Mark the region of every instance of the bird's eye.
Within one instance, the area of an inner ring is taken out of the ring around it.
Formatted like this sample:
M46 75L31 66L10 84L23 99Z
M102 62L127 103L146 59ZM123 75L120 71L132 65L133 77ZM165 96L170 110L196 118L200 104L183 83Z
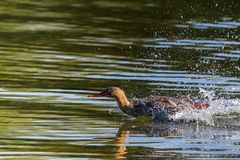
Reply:
M106 89L102 92L109 93L110 91L110 89L108 88Z

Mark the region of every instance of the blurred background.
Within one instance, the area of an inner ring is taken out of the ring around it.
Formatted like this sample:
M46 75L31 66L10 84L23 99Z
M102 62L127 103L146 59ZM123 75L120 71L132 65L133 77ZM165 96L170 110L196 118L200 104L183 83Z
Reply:
M139 159L150 158L163 159L240 158L239 108L240 86L240 23L239 0L233 1L216 0L210 1L178 0L140 0L136 1L124 0L43 0L39 1L31 0L1 0L0 5L0 99L0 158L5 159L82 159ZM214 99L221 99L213 108L193 116L195 120L201 119L200 123L174 123L154 124L130 119L120 111L114 101L106 98L91 99L86 96L96 92L108 86L118 86L125 90L128 97L133 98L138 98L151 95L197 95L201 89Z

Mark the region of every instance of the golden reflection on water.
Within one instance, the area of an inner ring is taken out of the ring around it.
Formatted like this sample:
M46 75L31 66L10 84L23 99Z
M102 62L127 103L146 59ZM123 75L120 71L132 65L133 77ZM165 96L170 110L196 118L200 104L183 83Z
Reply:
M118 142L117 147L118 145L115 158L118 159L120 159L126 156L123 155L127 154L127 150L126 143L127 145L126 139L130 134L130 132L128 131L124 131L126 132L121 133L116 139L117 144Z

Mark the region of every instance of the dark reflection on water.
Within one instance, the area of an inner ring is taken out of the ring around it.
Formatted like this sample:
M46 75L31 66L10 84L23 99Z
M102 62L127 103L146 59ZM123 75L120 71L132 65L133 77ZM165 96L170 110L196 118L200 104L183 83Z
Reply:
M140 1L78 0L58 1L2 0L0 8L0 80L1 84L0 93L0 140L0 159L78 159L82 158L93 159L141 159L146 158L161 159L226 158L240 158L239 136L239 94L240 84L239 73L240 67L239 34L240 18L238 1L178 1L174 0L168 1L138 0ZM194 115L198 118L209 120L215 113L219 114L214 120L214 125L209 126L204 122L186 124L182 122L158 124L129 119L116 108L116 103L107 98L97 99L90 99L86 96L93 93L107 86L118 86L124 89L129 97L141 97L153 94L164 95L197 94L200 88L209 90L224 100L229 99L220 105L217 102L211 110ZM231 107L223 109L224 105L229 103Z
M170 155L175 157L175 159L184 158L195 158L199 157L216 158L239 158L239 154L235 150L235 149L239 150L239 147L234 145L233 141L238 141L239 144L239 136L238 131L233 129L229 130L222 128L218 128L207 126L203 126L195 124L178 124L174 123L158 124L151 123L133 122L129 122L131 123L126 123L121 126L118 131L118 136L115 140L120 143L118 152L124 154L124 156L134 158L138 157L147 158L161 157L163 158ZM137 151L137 147L144 147L147 149L142 153ZM138 154L132 154L132 152L136 152Z

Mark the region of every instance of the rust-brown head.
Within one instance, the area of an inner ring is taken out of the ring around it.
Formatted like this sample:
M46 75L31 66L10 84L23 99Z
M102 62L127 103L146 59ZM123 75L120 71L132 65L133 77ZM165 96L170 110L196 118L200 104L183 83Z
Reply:
M109 97L114 98L116 99L119 106L125 113L127 112L126 109L126 107L130 108L134 107L131 105L133 104L129 102L124 92L124 91L117 87L109 87L105 89L101 92L100 93L89 96L90 97Z
M109 87L105 89L101 92L100 93L89 96L90 97L110 97L114 98L122 95L125 95L124 91L117 87Z

